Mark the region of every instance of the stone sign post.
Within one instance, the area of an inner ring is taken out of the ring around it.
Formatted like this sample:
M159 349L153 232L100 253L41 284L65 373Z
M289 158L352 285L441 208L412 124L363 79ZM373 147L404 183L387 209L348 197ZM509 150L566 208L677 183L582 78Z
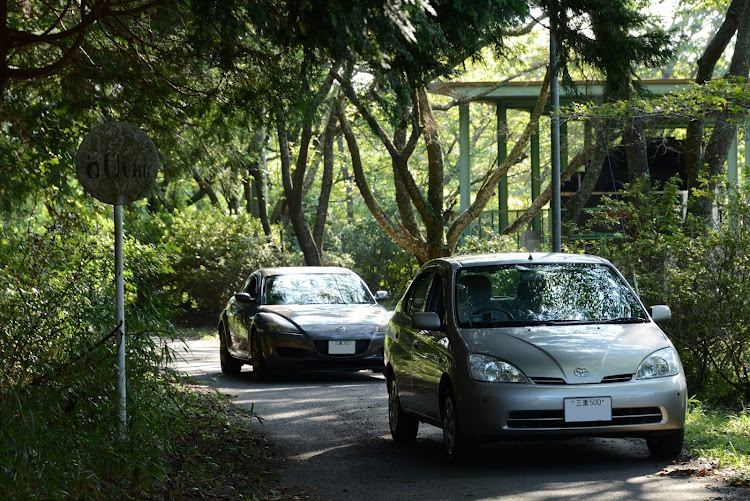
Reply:
M86 191L94 197L103 202L114 206L115 248L115 279L116 325L118 332L118 348L117 352L120 431L124 433L127 417L126 402L125 354L124 290L123 269L123 239L122 206L146 196L154 181L158 172L159 164L158 153L154 144L145 132L131 124L119 122L109 122L98 126L86 136L79 147L76 158L77 177Z

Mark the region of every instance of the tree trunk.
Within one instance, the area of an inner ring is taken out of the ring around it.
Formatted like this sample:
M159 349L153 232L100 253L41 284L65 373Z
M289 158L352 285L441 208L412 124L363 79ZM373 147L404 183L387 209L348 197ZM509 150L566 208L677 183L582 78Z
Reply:
M283 111L279 110L277 114L277 129L282 177L284 191L289 207L289 215L295 234L308 266L320 266L322 262L319 250L315 245L314 239L304 214L302 204L301 193L295 193L295 179L301 189L302 181L299 176L292 180L290 148L286 127L286 122ZM304 175L304 170L300 170L300 165L298 160L298 171ZM299 156L303 156L302 151Z
M351 226L355 221L353 196L354 195L350 176L346 162L341 162L341 173L344 183L346 198L346 209L347 221ZM344 138L340 133L337 138L338 153L343 155L344 151Z
M650 176L647 152L647 146L642 121L636 117L624 130L622 135L627 161L629 182L634 183ZM650 187L650 182L646 182L646 187Z
M427 216L424 221L426 228L428 258L433 258L451 255L445 243L445 221L443 211L444 193L444 170L443 153L437 125L427 97L426 90L423 88L418 90L419 117L426 148L428 161Z
M447 231L447 247L453 252L462 233L468 225L479 217L494 193L499 182L507 173L510 168L520 161L533 133L538 127L538 123L549 95L550 73L548 69L541 87L537 102L523 133L503 162L490 172L475 195L474 202L453 221Z
M413 253L420 264L426 262L428 258L426 243L419 235L410 234L402 225L392 222L370 189L364 171L356 138L344 113L343 105L339 104L338 111L339 120L350 154L356 183L366 205L375 219L394 242Z
M333 182L334 158L334 153L333 148L335 139L337 122L335 107L331 107L323 141L323 175L321 181L321 191L318 201L315 223L313 229L313 237L315 245L322 256L323 242L331 191Z
M545 189L534 201L529 208L500 233L504 235L511 235L518 232L531 221L542 208L550 201L552 193L552 185L550 182ZM571 178L579 168L591 161L592 156L594 153L594 145L590 144L584 146L583 150L574 157L569 163L566 172L561 173L561 183L566 181Z
M730 32L733 26L736 27L736 38L734 51L727 76L741 79L746 82L750 71L750 0L735 0L731 4L722 27L709 45L701 60L705 66L713 71L713 66L722 52L715 46L727 48L725 40L731 38ZM695 150L691 151L690 173L700 175L700 166L705 165L710 176L714 178L725 174L724 166L732 140L736 137L737 127L731 120L727 111L722 111L717 118L702 156L698 157ZM710 225L713 214L713 200L711 195L715 190L716 184L713 178L709 184L709 196L694 197L688 209L692 213ZM690 137L688 143L693 149L698 141L698 137ZM722 41L713 43L722 32ZM712 75L701 75L707 79L699 84L709 80ZM697 186L697 179L690 181ZM724 25L728 26L725 33ZM692 130L695 135L698 130Z
M399 213L403 225L412 235L420 235L420 230L413 209L412 202L406 184L408 181L404 173L408 173L408 159L412 150L407 150L406 131L405 127L397 127L394 133L393 143L400 154L391 157L391 160L394 177L395 196Z
M586 203L590 197L601 174L609 146L608 133L608 126L603 123L598 123L595 128L597 132L592 151L592 155L586 166L584 177L581 184L576 192L566 205L565 222L576 225Z
M195 167L191 167L191 172L195 181L197 182L199 186L201 191L205 192L206 195L208 195L212 205L216 207L220 207L219 199L210 183L203 178L200 174Z
M270 240L272 233L268 213L267 193L266 182L266 170L265 149L266 133L265 126L260 126L255 131L248 147L248 151L250 158L247 167L248 173L254 181L255 193L252 193L249 179L246 188L246 210L248 214L252 214L252 199L254 195L257 202L258 212L258 216L261 222L265 236Z

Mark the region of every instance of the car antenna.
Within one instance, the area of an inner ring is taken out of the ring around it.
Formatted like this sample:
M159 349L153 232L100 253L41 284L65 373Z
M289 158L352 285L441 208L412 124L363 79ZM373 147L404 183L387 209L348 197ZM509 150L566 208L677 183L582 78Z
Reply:
M533 260L533 256L530 250L528 260L531 261Z

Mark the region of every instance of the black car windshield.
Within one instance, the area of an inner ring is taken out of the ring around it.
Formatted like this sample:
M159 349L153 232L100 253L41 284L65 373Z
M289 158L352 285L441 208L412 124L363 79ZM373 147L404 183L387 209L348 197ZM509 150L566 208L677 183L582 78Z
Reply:
M340 273L302 273L270 276L266 278L264 288L264 304L271 305L316 304L365 304L374 302L373 298L362 281L355 275Z
M571 323L635 323L647 321L647 315L627 283L609 266L592 263L523 264L470 267L460 270L456 278L456 311L459 327L471 327L560 324Z

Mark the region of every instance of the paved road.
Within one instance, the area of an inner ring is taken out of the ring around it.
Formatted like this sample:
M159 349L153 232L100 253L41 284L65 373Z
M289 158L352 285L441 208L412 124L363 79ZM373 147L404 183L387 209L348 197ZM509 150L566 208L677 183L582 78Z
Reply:
M268 382L255 382L250 368L244 368L240 375L228 377L220 373L217 340L190 341L187 350L180 348L175 366L230 397L234 404L250 408L265 421L257 427L267 438L278 444L287 458L281 471L286 485L299 487L324 500L500 500L529 501L586 499L592 501L667 500L694 501L747 499L745 491L722 488L716 480L660 475L670 462L650 459L644 441L632 439L581 439L539 442L510 442L482 449L479 460L471 466L453 466L446 464L442 455L440 430L422 423L416 443L404 445L394 443L390 438L387 420L387 392L383 377L369 372L329 373L286 378Z

